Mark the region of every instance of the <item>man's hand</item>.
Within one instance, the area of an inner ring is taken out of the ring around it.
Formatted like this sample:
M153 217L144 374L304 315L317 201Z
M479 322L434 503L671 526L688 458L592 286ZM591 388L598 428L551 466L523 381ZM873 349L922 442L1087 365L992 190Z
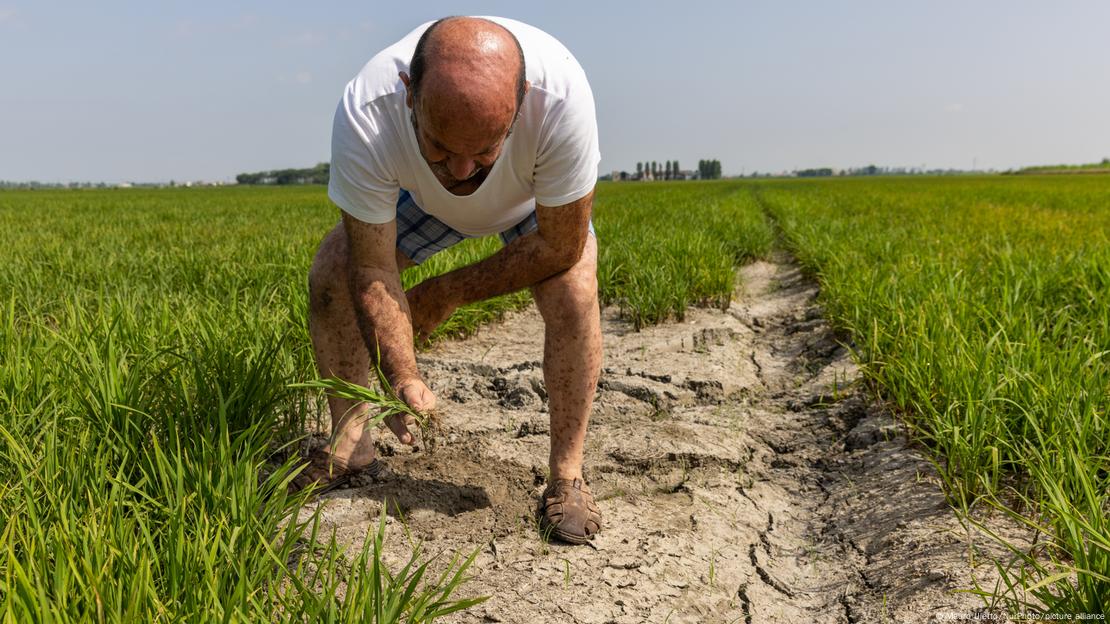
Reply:
M441 324L446 321L458 306L449 295L442 286L445 282L440 278L430 278L409 289L406 294L411 315L413 335L418 343L422 343L428 340L433 331Z
M393 390L399 398L415 411L421 413L426 413L434 409L436 404L435 396L423 381L417 378L413 378L396 383ZM402 444L415 444L415 439L409 430L409 426L415 425L415 419L409 415L395 415L386 419L386 424Z

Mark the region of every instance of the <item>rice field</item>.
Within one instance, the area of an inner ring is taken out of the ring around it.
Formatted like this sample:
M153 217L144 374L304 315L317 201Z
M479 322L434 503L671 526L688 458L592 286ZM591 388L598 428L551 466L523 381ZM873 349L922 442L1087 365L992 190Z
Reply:
M1019 551L1000 594L1020 606L1056 612L1110 612L1110 289L1110 180L1104 177L1034 177L1022 179L979 178L781 182L751 187L778 224L790 248L821 282L828 317L852 333L858 358L876 394L891 404L936 454L952 501L964 513L983 506L999 507L1043 531L1035 557Z
M443 576L425 575L428 556L414 545L409 565L386 569L379 556L384 527L372 527L362 553L345 553L319 527L317 513L298 520L307 494L286 495L285 487L297 462L292 450L320 396L295 385L316 379L306 322L307 272L316 244L339 217L321 187L198 189L0 192L0 513L0 620L12 621L428 621L481 599L465 594L465 570L472 553L461 553ZM766 252L774 236L751 196L727 185L679 186L645 189L604 188L596 206L598 237L621 242L604 246L600 264L602 296L639 325L682 316L686 305L727 302L733 289L733 264ZM463 335L527 301L527 295L514 295L461 309L438 335ZM495 251L496 239L469 241L404 275L406 285Z
M0 192L0 609L3 621L171 620L428 621L475 603L465 584L469 553L458 553L446 576L424 576L429 555L415 544L409 566L384 567L379 554L385 524L373 527L362 553L344 553L304 509L305 496L284 493L297 461L293 450L321 396L299 386L316 378L307 331L306 276L315 246L339 216L320 187ZM1110 366L1110 179L1098 176L1027 177L734 181L599 185L595 207L601 297L637 328L682 317L689 306L726 306L733 294L736 267L777 247L788 249L820 281L826 316L849 334L872 393L906 421L937 459L950 500L968 519L986 507L1003 510L1043 531L1035 551L1002 563L1009 586L983 590L1014 608L1096 613L1110 611ZM460 337L530 301L522 292L460 309L436 335ZM494 252L499 244L492 238L467 242L404 274L405 286Z

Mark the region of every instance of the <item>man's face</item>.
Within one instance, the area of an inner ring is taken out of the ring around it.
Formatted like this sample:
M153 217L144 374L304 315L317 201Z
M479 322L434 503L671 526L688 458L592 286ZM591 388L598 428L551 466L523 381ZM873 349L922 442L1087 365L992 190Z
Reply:
M414 98L410 118L421 153L439 182L449 191L464 190L471 192L484 180L500 155L516 115L507 120L479 123L470 123L466 120L448 115L436 115L427 110L421 98Z

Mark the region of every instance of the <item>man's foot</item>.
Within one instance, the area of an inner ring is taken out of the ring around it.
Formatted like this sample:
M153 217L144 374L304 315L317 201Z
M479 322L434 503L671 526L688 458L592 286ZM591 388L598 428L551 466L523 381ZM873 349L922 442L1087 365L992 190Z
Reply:
M545 536L551 536L571 544L584 544L601 530L601 513L588 486L580 479L555 479L547 487L541 496L540 505L540 524Z
M315 494L321 494L333 490L346 484L349 480L350 476L345 462L328 453L321 448L317 448L307 455L307 462L289 484L288 488L290 493L295 493L315 485Z
M293 493L315 485L315 494L322 494L350 484L356 476L364 480L377 481L391 474L388 467L378 459L374 459L367 465L355 468L348 467L347 463L318 447L308 455L307 462L299 474L291 481L288 490Z

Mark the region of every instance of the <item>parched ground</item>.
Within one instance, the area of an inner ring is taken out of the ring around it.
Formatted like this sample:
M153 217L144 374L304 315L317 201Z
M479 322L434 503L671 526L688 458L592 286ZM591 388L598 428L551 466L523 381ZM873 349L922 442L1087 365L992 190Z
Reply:
M602 313L606 358L587 440L585 476L600 501L605 527L591 545L576 547L541 542L536 529L535 504L543 488L548 448L546 402L540 362L544 326L535 309L521 312L467 340L445 343L419 360L443 408L444 428L434 453L401 449L383 432L380 445L395 475L391 480L333 492L321 497L324 523L353 548L360 548L384 501L389 500L391 547L404 556L408 548L398 517L429 554L480 551L461 595L490 595L489 601L454 618L458 622L934 622L983 607L979 597L953 591L996 582L989 556L1003 554L986 538L964 530L944 500L932 466L910 446L890 415L867 403L853 386L859 372L822 318L815 285L784 257L743 268L741 290L728 310L692 310L685 321L635 331L610 309Z

